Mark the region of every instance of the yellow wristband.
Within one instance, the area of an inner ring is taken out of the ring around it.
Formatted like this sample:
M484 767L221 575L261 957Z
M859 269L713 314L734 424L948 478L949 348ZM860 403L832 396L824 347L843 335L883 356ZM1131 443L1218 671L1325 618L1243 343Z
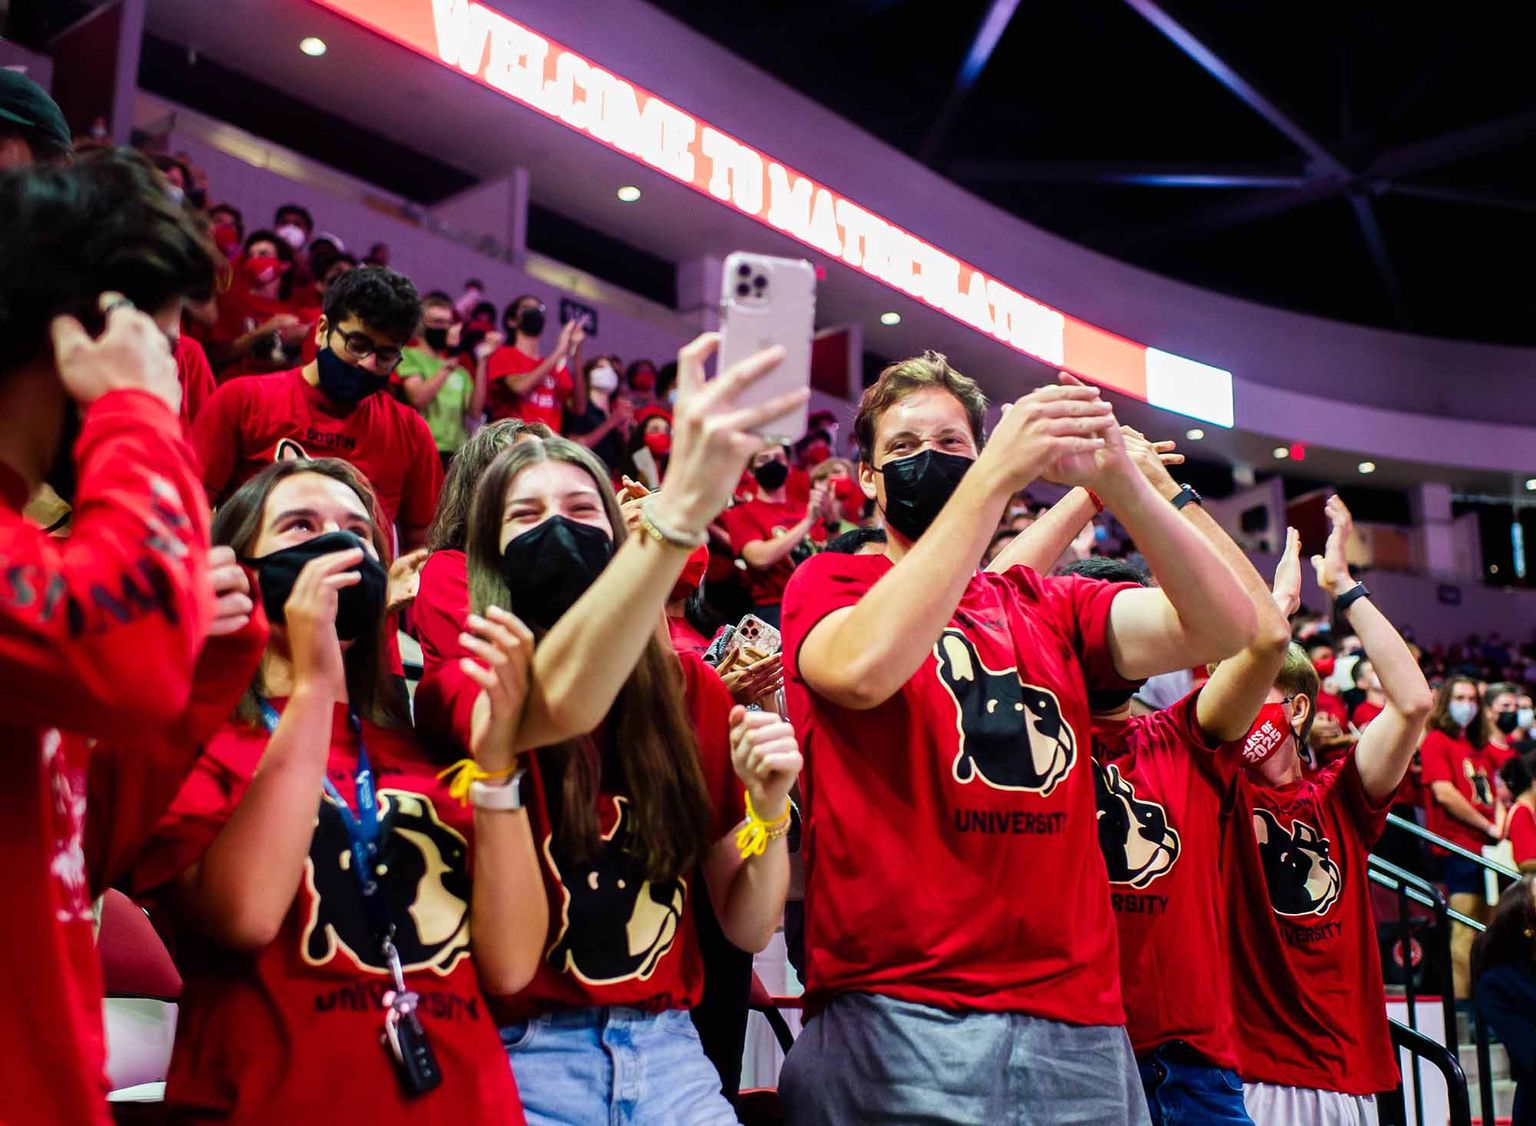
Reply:
M470 798L470 788L476 782L511 778L518 769L516 765L500 771L489 772L482 770L473 758L464 758L437 774L438 781L451 778L449 789L450 796L459 800L461 805L467 805Z
M791 822L792 805L787 798L784 812L780 817L770 822L763 820L753 807L750 796L744 796L746 817L736 837L736 842L743 860L764 853L769 841L779 839L787 835Z

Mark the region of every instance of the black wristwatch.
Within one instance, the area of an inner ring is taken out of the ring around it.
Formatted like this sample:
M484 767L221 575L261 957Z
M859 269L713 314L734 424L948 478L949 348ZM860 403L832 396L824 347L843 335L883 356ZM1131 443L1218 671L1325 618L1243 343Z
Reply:
M1171 498L1171 503L1176 510L1181 510L1187 505L1191 503L1203 506L1203 498L1193 487L1187 484L1182 484L1178 494Z
M1361 599L1370 597L1371 593L1364 583L1357 583L1354 587L1336 599L1335 604L1335 611L1341 613Z

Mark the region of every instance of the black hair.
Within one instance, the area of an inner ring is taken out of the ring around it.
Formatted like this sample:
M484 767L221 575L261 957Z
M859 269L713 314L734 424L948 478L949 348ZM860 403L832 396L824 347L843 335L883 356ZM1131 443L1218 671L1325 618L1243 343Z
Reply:
M307 236L314 231L314 221L309 211L302 205L290 203L278 207L274 212L273 222L275 227L282 224L278 220L286 213L293 213L302 217L302 224L305 228Z
M451 306L454 304L452 298L442 290L433 290L421 295L420 299L423 306L430 304L445 304Z
M63 313L81 318L88 331L99 331L103 321L96 303L100 292L118 291L146 311L155 311L180 298L206 299L213 291L219 254L187 211L169 198L159 175L144 157L125 149L106 149L83 156L72 165L36 166L0 174L0 337L0 366L8 368L28 363L48 353L51 319Z
M497 312L495 304L490 301L482 301L473 306L468 321L488 321L494 323L496 320Z
M1532 762L1518 755L1504 764L1499 771L1500 778L1513 796L1518 797L1527 791L1533 784Z
M1529 966L1536 951L1536 909L1533 905L1532 890L1533 876L1527 875L1501 893L1497 908L1485 931L1475 939L1470 964L1475 979L1491 969L1503 965Z
M295 256L292 247L269 228L261 228L249 233L242 244L242 253L248 256L252 246L258 242L268 242L274 246L278 260L288 265L289 269L284 272L279 283L278 292L279 299L285 301L290 299L295 282L295 273L293 267Z
M1058 573L1064 575L1079 575L1087 578L1116 583L1133 583L1143 586L1149 585L1147 577L1135 566L1124 560L1100 556L1090 556L1061 567Z
M244 225L243 212L233 204L225 202L213 204L208 210L209 217L219 212L226 212L233 217L236 229L243 237Z
M358 318L368 329L402 341L408 340L414 333L421 317L421 302L414 286L408 278L386 267L364 266L347 272L330 285L326 292L323 311L329 325L335 327L350 316Z
M653 394L659 400L664 400L668 391L676 385L678 376L678 366L675 360L661 365L656 372L656 383Z
M823 552L851 555L857 554L862 548L871 543L886 544L888 537L884 528L865 528L861 527L842 533L825 544Z

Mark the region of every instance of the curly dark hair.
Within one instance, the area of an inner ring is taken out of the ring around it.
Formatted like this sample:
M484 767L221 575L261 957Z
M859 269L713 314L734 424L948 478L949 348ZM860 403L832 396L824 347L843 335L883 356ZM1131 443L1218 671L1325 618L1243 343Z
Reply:
M73 314L94 334L104 326L96 299L105 289L119 292L150 313L180 298L204 299L212 294L219 255L190 214L168 196L161 176L147 159L127 149L104 149L85 155L71 165L33 167L0 174L0 306L0 367L21 366L45 354L50 346L50 323L57 314Z
M412 337L421 318L421 302L415 287L409 279L387 267L366 266L349 271L330 285L326 292L323 310L327 322L334 327L354 315L369 328L404 343Z
M1121 583L1134 583L1144 586L1149 585L1147 576L1137 567L1125 560L1099 556L1089 556L1063 566L1058 573L1062 575L1076 575L1101 581Z

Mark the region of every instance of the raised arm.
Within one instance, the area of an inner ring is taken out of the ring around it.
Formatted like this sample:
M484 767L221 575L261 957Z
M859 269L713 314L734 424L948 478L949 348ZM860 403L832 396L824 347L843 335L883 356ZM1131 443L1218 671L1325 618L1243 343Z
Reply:
M72 455L78 475L71 535L54 538L7 510L0 519L0 542L10 593L0 601L0 670L7 687L7 722L24 725L63 726L90 736L137 735L148 726L163 726L182 714L190 696L194 667L213 603L209 574L208 513L192 450L186 444L177 410L180 392L175 365L165 340L148 316L123 303L108 315L108 328L94 341L72 317L57 318L53 327L54 352L61 381L81 405L84 421Z
M1000 573L1021 564L1043 574L1049 572L1081 531L1096 515L1097 507L1087 490L1081 487L1072 489L1011 541L988 565L987 570Z
M806 515L795 524L776 535L767 539L750 541L742 546L741 557L753 568L766 570L789 556L822 518L822 510L827 494L827 487L819 482L811 488Z
M515 750L546 746L592 731L607 713L653 634L635 624L660 620L671 590L693 548L659 540L639 531L631 533L595 582L543 638L533 659L532 682ZM667 486L651 503L658 526L702 539L706 528L726 503L751 454L763 444L751 428L800 406L808 398L808 390L789 392L752 407L737 407L739 394L782 361L782 349L761 351L712 380L704 379L704 362L718 348L719 334L703 334L679 352L679 392Z
M474 350L473 378L471 396L465 412L466 425L472 422L478 423L484 414L488 391L487 367L490 355L502 346L503 339L499 333L491 332Z
M988 443L931 526L856 605L829 613L806 634L796 659L800 675L813 690L845 708L874 708L895 694L918 671L953 614L999 521L1007 500L1058 459L1092 454L1102 447L1113 422L1113 413L1096 388L1049 386L1022 397L1007 410Z
M1396 629L1368 596L1354 599L1344 611L1345 619L1368 653L1387 700L1385 710L1370 723L1360 737L1354 758L1366 793L1374 802L1384 802L1395 792L1407 770L1433 704L1433 696L1415 658ZM1325 509L1333 525L1323 555L1312 558L1320 587L1336 600L1357 587L1347 565L1346 546L1353 526L1351 514L1339 497L1331 496ZM1488 821L1468 805L1468 809L1483 823Z
M241 951L256 951L275 940L297 891L311 843L329 754L335 702L346 699L345 670L334 624L339 590L360 580L353 568L362 560L360 548L312 559L301 571L284 611L293 665L293 686L288 702L245 794L202 858L177 880L176 899L187 918L221 945Z
M1130 457L1124 433L1116 426L1107 432L1104 448L1092 456L1064 466L1056 478L1060 483L1085 485L1095 491L1136 542L1160 588L1124 591L1111 605L1109 639L1116 669L1126 679L1133 680L1227 658L1251 644L1258 635L1258 621L1251 601L1240 582L1204 536L1152 486Z

